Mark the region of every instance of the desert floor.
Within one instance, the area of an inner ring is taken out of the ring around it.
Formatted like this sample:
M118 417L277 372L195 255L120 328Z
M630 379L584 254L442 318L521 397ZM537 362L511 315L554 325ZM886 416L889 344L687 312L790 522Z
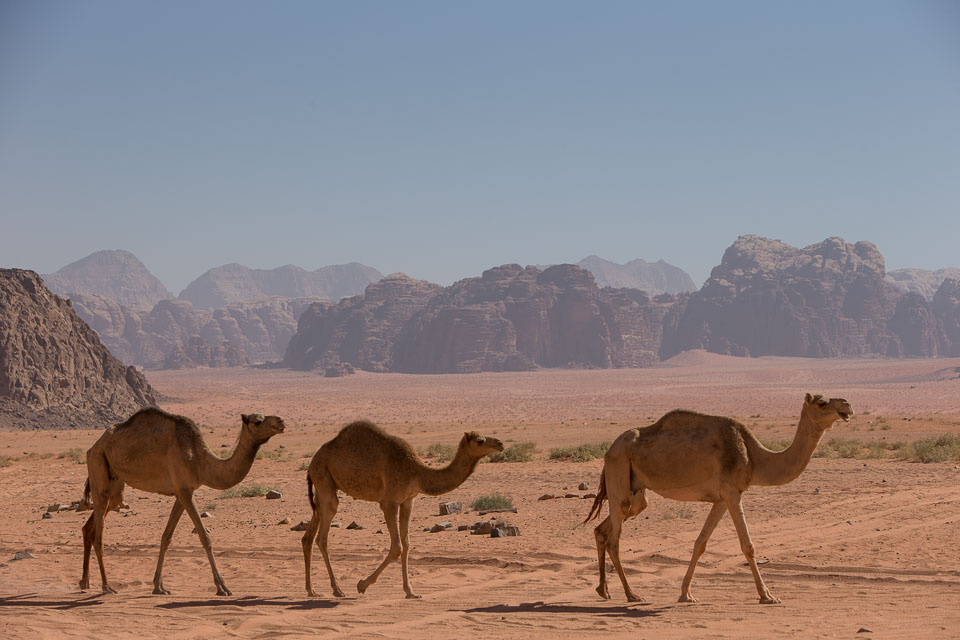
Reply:
M214 516L206 520L221 573L234 596L217 598L205 555L187 518L182 519L165 563L164 582L174 596L151 596L158 544L173 499L127 488L128 509L108 516L104 547L108 574L119 595L101 595L94 557L90 592L78 591L82 552L80 528L88 513L64 511L42 520L47 504L80 499L86 467L60 454L74 447L88 448L98 431L0 432L0 454L20 459L0 469L0 638L80 637L253 638L343 635L401 638L554 638L594 636L644 638L853 638L960 637L960 463L921 464L890 459L814 458L799 479L783 487L756 487L746 494L743 503L766 581L783 604L761 606L729 517L722 519L700 564L692 588L700 603L678 604L680 581L709 505L672 502L648 492L649 509L625 525L620 551L632 585L648 602L628 604L613 573L610 602L596 595L597 560L591 526L580 525L592 501L581 499L536 500L543 493L578 493L581 481L595 491L602 464L547 461L550 447L609 440L678 406L737 417L764 439L791 438L805 391L847 398L857 413L849 423L839 423L826 436L873 440L911 440L960 429L960 360L815 360L776 358L735 359L692 351L651 369L428 376L366 374L328 380L309 373L259 369L150 372L147 377L167 397L162 407L196 419L214 450L233 445L243 411L282 415L288 428L263 448L279 456L257 460L246 480L281 489L283 499L226 498L208 487L196 492L196 505ZM423 600L404 600L398 563L360 597L353 586L381 561L389 544L378 505L342 498L337 521L365 525L365 530L331 529L331 557L347 598L332 598L320 554L314 553L313 580L321 598L305 597L301 537L290 525L309 518L303 463L346 422L362 417L372 419L421 448L433 443L456 444L463 431L474 430L512 442L534 441L539 449L535 462L480 465L470 479L443 499L464 502L496 491L514 499L519 511L506 517L520 528L520 537L496 539L459 532L426 533L423 529L443 520L465 525L491 517L470 513L439 517L438 498L419 497L411 521L411 581ZM36 559L11 560L17 551L30 551Z

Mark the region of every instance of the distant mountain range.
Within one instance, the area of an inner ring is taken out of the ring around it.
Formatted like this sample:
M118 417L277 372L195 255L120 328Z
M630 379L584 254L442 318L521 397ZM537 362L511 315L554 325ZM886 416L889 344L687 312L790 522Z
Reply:
M960 281L960 268L944 268L936 270L928 270L907 268L890 271L886 273L886 281L905 293L917 293L931 300L942 283L949 278Z
M600 287L627 288L640 289L653 296L665 293L675 294L687 291L693 291L697 288L693 280L685 271L662 260L651 264L639 258L621 265L591 254L576 264L591 272Z
M158 301L173 298L173 294L151 273L138 258L128 251L118 250L102 250L63 267L55 273L42 276L48 288L61 295L68 295L75 292L97 295L112 300L121 305L136 309L151 309Z

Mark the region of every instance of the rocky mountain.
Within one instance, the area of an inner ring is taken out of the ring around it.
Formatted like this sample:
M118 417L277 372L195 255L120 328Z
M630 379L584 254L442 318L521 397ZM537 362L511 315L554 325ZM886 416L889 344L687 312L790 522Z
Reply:
M183 368L189 366L238 366L281 359L291 337L296 332L298 316L317 298L296 299L270 298L251 303L239 303L215 310L195 309L191 303L183 300L163 300L147 312L136 311L99 296L76 294L72 298L76 313L99 333L103 341L114 355L126 361L149 368Z
M443 289L440 285L414 279L396 272L366 287L363 295L343 299L338 303L317 303L310 306L300 317L296 334L290 339L283 362L285 366L301 370L335 370L343 365L379 372L394 371L393 346L397 336L411 318Z
M640 289L653 296L665 293L676 294L688 291L693 291L697 288L693 280L685 271L662 260L651 264L639 258L622 265L592 255L576 263L592 273L598 285L604 287Z
M55 273L42 276L46 284L54 292L63 295L78 293L97 295L134 309L151 309L158 301L174 298L166 288L132 253L121 250L105 250L96 252L82 259L65 266Z
M211 309L225 307L231 304L252 302L275 296L291 298L323 298L335 300L361 293L368 284L380 280L383 276L375 269L355 262L350 264L326 266L311 272L293 265L288 265L268 270L251 268L238 264L229 264L211 269L190 283L180 294L180 299L190 302L196 309Z
M940 355L950 357L960 357L960 279L947 278L941 284L934 295L930 305L937 322Z
M942 268L935 271L919 269L900 269L887 272L885 280L903 293L917 293L930 300L943 282L948 278L960 281L960 268Z
M35 272L17 269L0 269L0 412L0 426L7 428L100 428L123 419L140 407L157 402L158 396L141 373L117 360L100 341L96 333L79 318L68 301L53 294Z
M575 265L557 265L542 271L535 267L504 265L444 288L397 274L367 288L365 294L334 305L315 304L301 316L297 334L291 341L283 364L298 369L325 369L343 364L370 371L393 371L415 373L469 373L483 371L527 370L543 366L619 367L647 365L656 362L662 321L672 298L656 302L640 290L599 288L590 272Z

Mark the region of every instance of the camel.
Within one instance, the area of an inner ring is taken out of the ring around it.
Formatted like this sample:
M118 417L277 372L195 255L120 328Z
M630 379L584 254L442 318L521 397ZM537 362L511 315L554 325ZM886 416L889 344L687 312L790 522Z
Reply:
M91 547L95 548L100 570L103 593L118 593L108 582L104 567L102 537L106 513L121 503L125 485L148 492L177 497L162 535L158 562L154 578L154 594L171 594L163 585L161 576L165 554L182 513L186 511L193 522L212 569L217 595L231 595L217 569L209 536L203 525L192 499L195 490L202 485L218 489L227 489L239 483L247 474L260 447L274 435L284 431L282 418L257 414L242 415L242 428L232 456L221 460L208 449L196 424L188 418L168 413L156 407L147 407L136 412L124 422L109 427L87 452L88 478L81 503L89 505L92 497L93 512L83 527L84 554L81 590L89 589L89 564Z
M605 552L609 554L621 581L628 601L644 601L629 586L619 558L619 542L623 521L636 516L646 507L645 490L649 489L664 497L681 501L711 502L713 506L694 545L693 554L683 580L679 602L696 602L689 589L698 560L705 550L708 539L725 512L729 512L737 532L742 551L750 566L762 604L779 603L764 583L759 571L741 503L741 496L750 486L775 486L787 484L797 478L807 466L823 435L838 420L848 421L853 412L847 401L841 398L830 399L807 393L792 445L778 454L765 448L745 425L733 419L681 410L671 411L650 426L632 429L619 436L605 455L598 493L585 523L598 516L604 500L609 500L610 513L594 530L599 560L599 583L596 590L601 597L610 599L606 581Z
M408 530L413 500L418 494L441 495L458 487L471 475L482 457L490 453L504 450L500 440L470 432L464 433L453 460L445 468L431 468L424 464L410 444L367 421L356 421L343 428L336 437L323 445L314 456L309 467L307 481L308 494L313 513L302 539L305 566L306 590L309 596L317 597L311 582L311 553L314 540L322 553L334 595L344 597L333 571L328 553L327 542L330 525L338 509L337 489L356 499L380 503L390 535L390 549L385 559L368 577L359 581L356 589L362 595L392 561L401 558L403 586L407 598L420 598L410 587L408 575Z

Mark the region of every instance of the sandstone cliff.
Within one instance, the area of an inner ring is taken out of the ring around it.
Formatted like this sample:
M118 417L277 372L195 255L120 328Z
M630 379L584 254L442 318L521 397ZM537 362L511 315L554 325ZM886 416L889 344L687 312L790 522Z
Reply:
M935 270L911 269L900 269L887 272L886 281L905 293L917 293L930 300L943 282L948 278L955 280L960 280L960 268L943 268Z
M592 273L598 285L602 287L640 289L652 296L668 293L673 294L697 290L693 280L685 271L662 260L651 264L639 258L623 264L615 263L593 255L582 260L577 264Z
M141 373L117 360L100 341L96 333L77 316L69 302L53 294L35 272L16 269L0 269L0 426L7 428L101 428L125 418L138 408L157 402L158 396Z
M65 266L55 273L42 276L50 290L62 295L77 293L90 294L106 298L124 306L142 310L151 308L159 301L174 297L159 280L130 252L119 250L106 250L96 252L82 259Z

